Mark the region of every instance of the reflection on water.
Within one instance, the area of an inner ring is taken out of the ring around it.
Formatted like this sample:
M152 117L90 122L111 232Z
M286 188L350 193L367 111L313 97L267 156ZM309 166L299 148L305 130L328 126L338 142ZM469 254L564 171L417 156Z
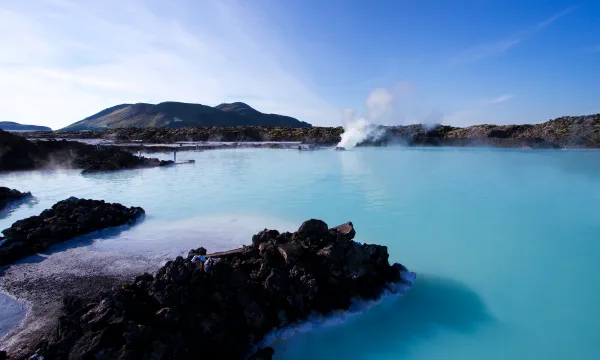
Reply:
M351 189L348 195L353 196L360 194L365 197L366 202L374 210L386 208L386 201L390 200L389 192L386 188L386 184L382 180L386 177L376 173L378 169L374 169L365 158L364 154L360 152L337 152L339 157L343 179L343 184ZM357 189L354 187L360 187Z

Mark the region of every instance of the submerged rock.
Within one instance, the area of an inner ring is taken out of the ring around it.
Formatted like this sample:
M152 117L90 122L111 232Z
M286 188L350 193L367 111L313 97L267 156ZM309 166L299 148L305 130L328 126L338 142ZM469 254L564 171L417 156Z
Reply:
M166 263L154 276L146 274L137 277L134 282L100 295L95 302L87 303L72 298L65 302L64 315L57 322L55 332L38 343L36 355L48 360L55 359L95 358L102 359L235 359L271 359L274 353L272 348L256 349L270 332L306 320L313 313L327 314L333 311L348 309L353 298L376 299L387 289L394 289L390 282L403 282L401 272L407 270L401 265L389 266L387 247L376 245L360 245L352 240L354 229L351 222L331 229L321 220L308 220L294 233L280 233L273 230L263 230L252 238L252 246L215 254L206 254L204 247L190 251L187 258L179 257ZM205 261L193 261L202 257Z
M27 198L32 196L30 192L21 192L17 190L4 187L0 187L0 210L2 210L11 203L15 201Z
M57 203L37 216L33 216L17 221L9 228L2 231L4 236L0 238L0 266L8 264L25 256L45 250L53 244L67 240L94 231L130 223L145 213L141 207L127 207L117 203L107 203L102 200L90 200L71 197Z

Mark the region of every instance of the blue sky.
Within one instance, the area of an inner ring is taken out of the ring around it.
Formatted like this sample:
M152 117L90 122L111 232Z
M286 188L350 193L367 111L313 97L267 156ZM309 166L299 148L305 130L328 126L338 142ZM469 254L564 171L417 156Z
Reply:
M216 105L222 102L243 101L261 111L290 115L317 125L339 125L362 116L375 123L394 124L432 122L463 126L484 123L536 123L564 115L600 113L600 1L434 0L430 1L274 0L231 1L227 0L78 0L0 0L0 120L46 125L57 129L118 103L181 101Z

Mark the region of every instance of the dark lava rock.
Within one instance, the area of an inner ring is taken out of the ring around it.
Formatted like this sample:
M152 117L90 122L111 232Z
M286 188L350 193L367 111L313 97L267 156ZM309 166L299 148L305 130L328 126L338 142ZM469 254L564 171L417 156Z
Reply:
M117 128L104 130L84 131L64 131L28 133L29 137L48 139L57 138L85 139L98 138L127 141L140 140L146 143L174 143L186 141L215 141L238 142L275 141L294 141L332 145L337 144L343 131L343 127L309 127L303 128L256 126L190 126L181 128L173 129L165 127L145 128Z
M430 125L416 124L397 126L372 126L367 137L357 146L376 146L397 145L420 146L475 146L553 148L559 147L574 148L600 148L600 114L564 117L532 125L476 125L462 128L445 125ZM211 126L201 127L196 126L172 129L167 127L145 128L119 128L91 131L64 131L28 133L28 137L43 138L62 138L85 139L98 138L114 140L140 140L146 143L174 143L182 141L296 141L304 143L334 146L339 143L344 129L340 127L312 127L302 128L255 126ZM336 150L345 150L339 146ZM537 122L541 119L532 119Z
M91 151L84 154L76 160L77 167L83 168L82 174L88 173L129 169L156 167L170 165L174 163L173 161L160 160L153 158L138 157L128 152L120 150L116 148L108 146L98 147L95 151Z
M271 330L283 327L290 323L306 320L310 313L325 313L348 308L353 298L373 299L379 297L384 289L393 285L391 281L401 281L400 271L407 271L402 265L389 266L386 246L362 245L351 240L354 232L351 222L330 230L322 220L308 220L293 234L267 230L262 231L253 237L253 246L214 254L206 254L203 248L190 251L188 258L179 257L166 263L154 276L146 274L137 277L135 281L99 295L95 301L88 302L71 299L65 300L64 315L56 322L56 330L33 347L45 360L62 359L241 359L271 359L274 353L272 348L260 348L260 342ZM207 261L197 261L205 254Z
M199 255L200 256L204 256L207 254L207 250L205 248L201 247L200 248L191 250L188 253L188 259L190 260L195 256Z
M32 196L30 192L26 192L24 193L17 190L4 187L0 187L0 210L2 210L8 205L12 202L30 197Z
M270 347L266 347L268 348L260 349L247 360L271 360L275 353L274 349Z
M53 140L43 141L29 141L19 136L0 130L0 171L30 170L54 167L73 168L82 168L84 173L153 167L171 165L174 161L164 161L153 158L138 157L130 153L111 146L95 146L73 141L57 141Z
M320 220L310 219L312 220L305 221L298 230L298 235L303 238L313 237L318 238L325 236L327 236L329 231L326 223Z
M352 222L348 222L346 223L338 226L332 229L338 237L340 239L348 241L353 240L356 233L353 226Z
M0 266L11 263L18 259L37 252L44 251L53 244L67 240L94 231L125 224L132 223L146 212L140 207L128 207L115 203L107 203L102 200L92 200L71 198L56 203L51 209L46 209L39 215L16 221L11 227L2 231L4 237L0 237Z

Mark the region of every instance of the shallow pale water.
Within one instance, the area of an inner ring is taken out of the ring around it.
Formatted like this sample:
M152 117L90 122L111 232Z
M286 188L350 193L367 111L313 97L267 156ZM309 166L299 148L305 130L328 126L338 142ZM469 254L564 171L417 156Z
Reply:
M320 218L333 226L351 219L357 230L357 241L388 245L391 261L398 261L419 274L414 288L396 301L391 301L345 324L297 336L276 346L277 359L598 359L600 348L599 264L600 252L600 152L469 149L371 148L343 152L325 151L305 152L259 149L177 153L178 160L195 159L196 163L170 167L81 176L78 171L32 172L0 175L0 184L33 193L36 199L0 216L0 228L5 228L18 219L35 214L69 196L103 199L146 208L148 216L139 226L85 244L94 251L172 256L202 245L215 252L250 242L251 234L263 228L294 229L307 218ZM157 154L167 159L171 154Z
M13 298L9 296L4 294L0 294L0 309L2 310L0 318L0 339L4 336L13 328L19 325L26 313L26 309L24 305Z

